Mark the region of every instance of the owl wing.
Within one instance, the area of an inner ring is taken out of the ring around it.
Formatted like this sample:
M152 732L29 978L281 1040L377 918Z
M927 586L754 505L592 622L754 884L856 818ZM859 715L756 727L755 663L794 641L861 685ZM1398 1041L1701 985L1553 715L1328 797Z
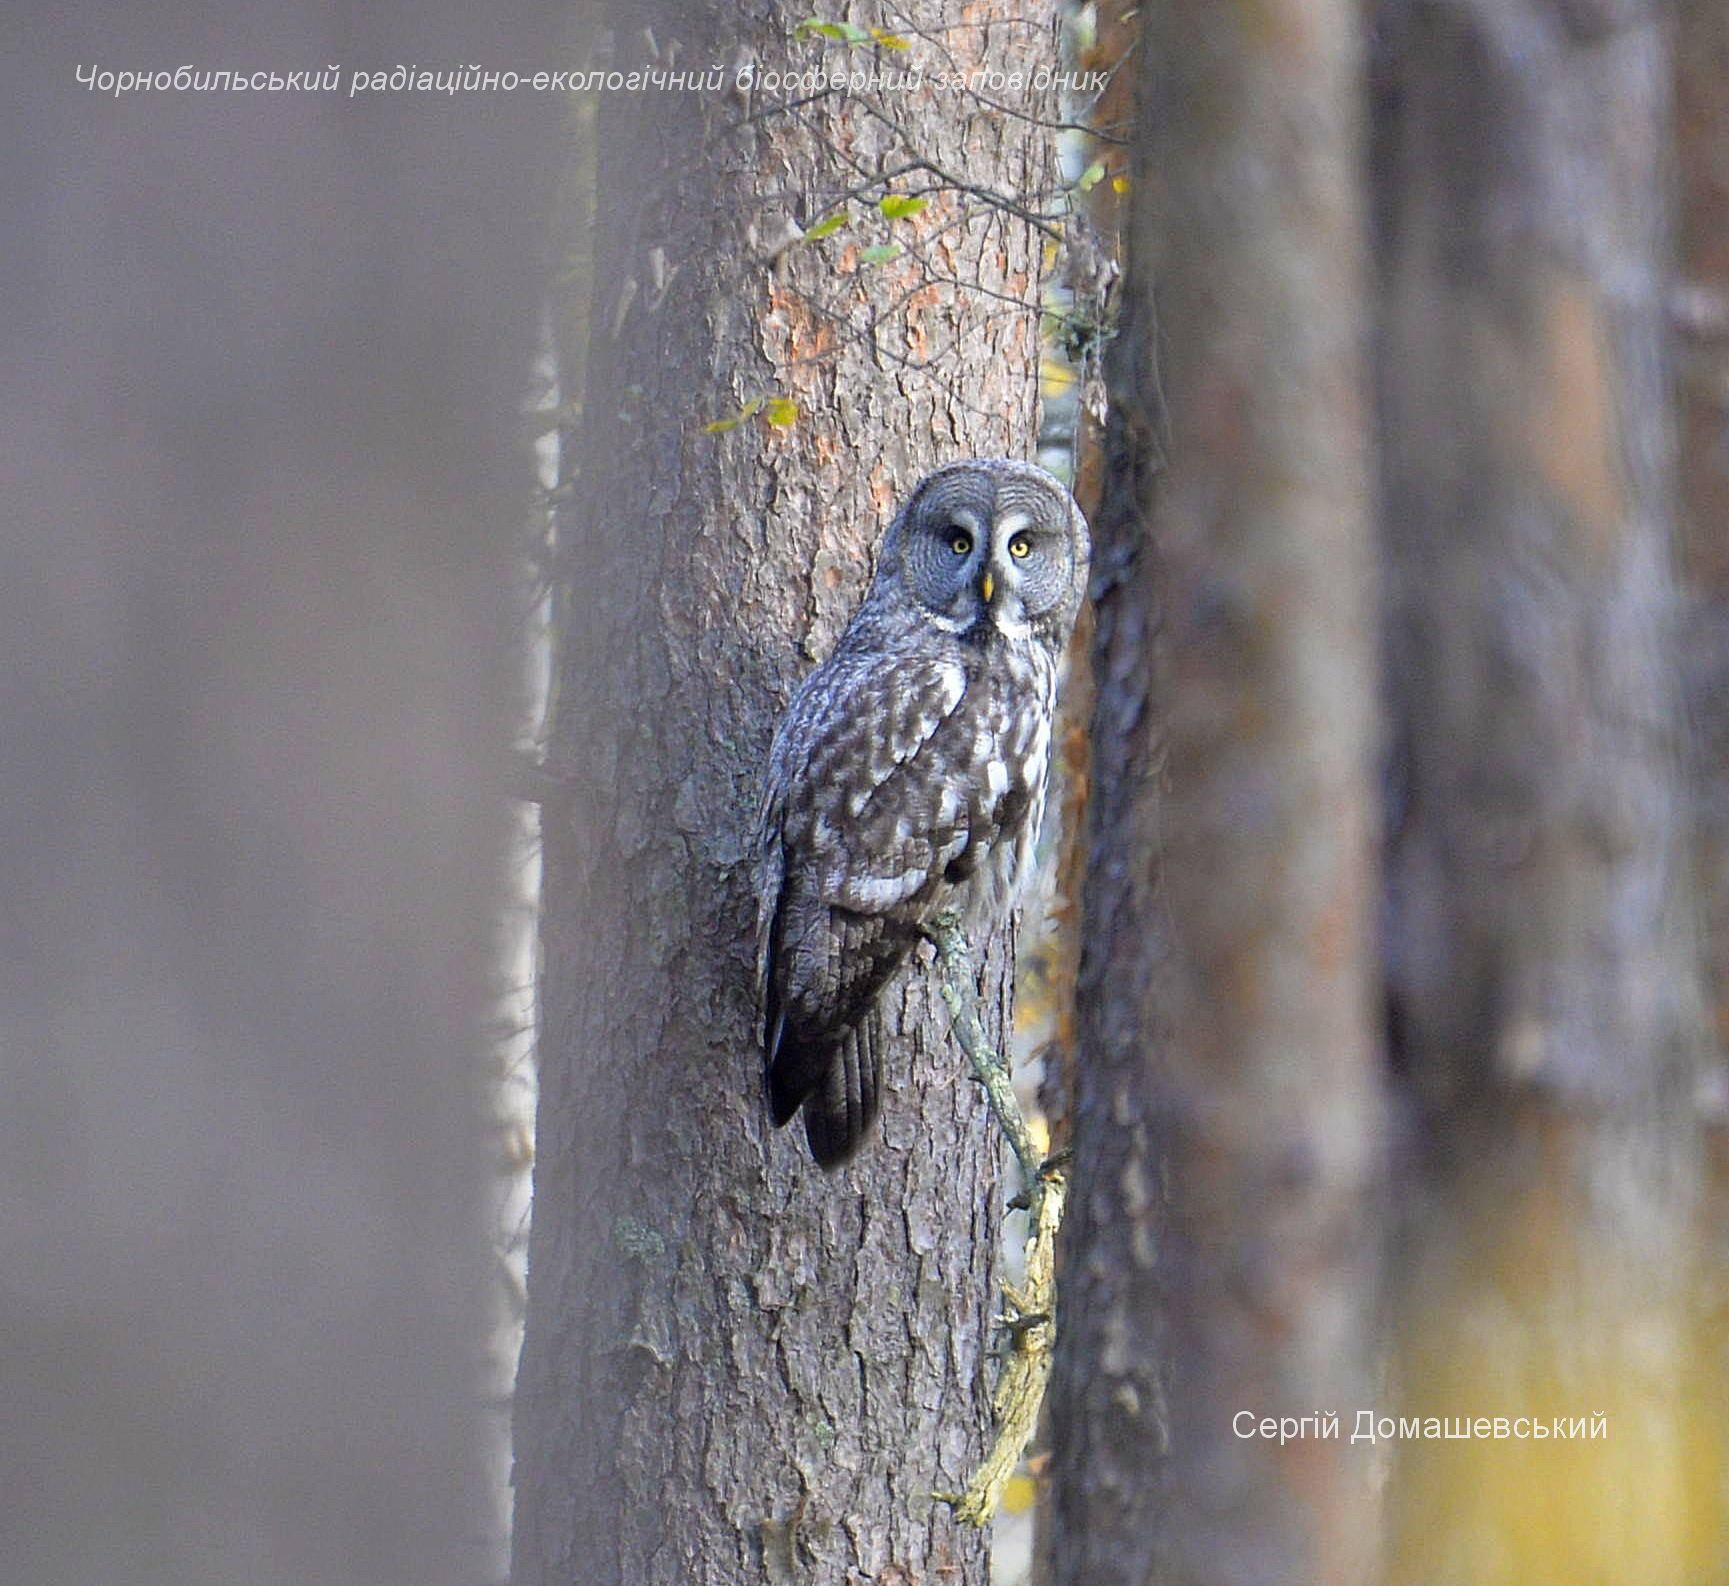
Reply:
M916 940L924 907L969 843L969 801L958 792L945 738L953 737L968 681L958 660L838 656L801 688L776 739L759 824L758 991L773 1117L781 1125L802 1107L813 1155L829 1166L855 1151L876 1110L881 1070L874 1001Z

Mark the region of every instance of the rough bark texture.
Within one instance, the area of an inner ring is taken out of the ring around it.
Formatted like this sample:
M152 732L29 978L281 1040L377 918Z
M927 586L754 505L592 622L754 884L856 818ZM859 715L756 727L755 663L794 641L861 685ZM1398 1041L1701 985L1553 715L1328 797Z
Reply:
M0 163L8 196L8 268L0 274L0 445L7 503L0 547L0 1364L0 1575L40 1586L476 1586L501 1568L482 1461L479 1347L487 1322L483 1052L509 811L499 785L514 699L503 634L514 535L533 484L514 443L541 288L534 170L550 118L526 98L487 107L303 92L90 92L74 68L273 70L545 56L547 9L383 2L347 12L337 51L329 7L86 6L10 17Z
M1106 88L1086 108L1087 123L1100 135L1090 139L1087 153L1104 174L1077 202L1078 213L1088 229L1077 236L1075 220L1065 229L1065 280L1071 324L1070 354L1078 381L1070 445L1072 490L1090 524L1115 523L1123 512L1138 515L1137 476L1123 381L1117 379L1114 407L1103 369L1117 335L1123 224L1130 184L1133 122L1139 77L1133 62L1141 12L1137 0L1115 0L1095 8L1091 46L1078 53L1081 68L1107 74ZM1095 622L1089 602L1071 639L1066 679L1059 705L1057 779L1061 819L1051 870L1051 900L1045 937L1031 966L1051 1011L1044 1035L1039 1097L1053 1152L1071 1148L1080 1055L1077 994L1083 947L1083 901L1088 858L1093 747ZM1048 1450L1040 1448L1029 1463L1038 1474L1030 1577L1035 1586L1046 1586L1055 1577L1051 1555L1055 1538ZM1055 1254L1059 1293L1066 1248L1060 1239ZM1028 955L1024 949L1018 970L1023 988L1028 982ZM1053 1414L1047 1399L1044 1439L1047 1443Z
M1385 444L1389 681L1395 740L1387 945L1396 1059L1407 1083L1430 1203L1412 1221L1400 1354L1404 1407L1427 1414L1610 1414L1610 1442L1585 1449L1443 1442L1407 1446L1395 1484L1396 1581L1689 1580L1716 1554L1695 1552L1687 1488L1716 1432L1686 1424L1684 1293L1700 1021L1686 904L1671 562L1673 444L1665 348L1669 57L1666 19L1657 5L1576 6L1540 0L1454 0L1396 7L1383 41L1379 182L1385 318L1379 369Z
M1093 852L1087 885L1073 1219L1064 1282L1055 1449L1053 1579L1072 1583L1361 1582L1376 1556L1367 1473L1339 1441L1239 1438L1232 1416L1312 1415L1359 1402L1366 1392L1376 1241L1365 1198L1378 1170L1378 1103L1365 973L1369 908L1373 630L1366 507L1354 8L1308 3L1157 7L1142 17L1143 77L1125 313L1113 369L1117 487L1099 521Z
M1079 68L1107 75L1107 87L1088 107L1088 122L1104 136L1091 140L1087 153L1102 167L1103 177L1075 199L1079 219L1065 226L1065 272L1068 352L1079 384L1070 439L1072 490L1090 524L1106 512L1111 493L1131 481L1111 474L1106 432L1110 411L1102 373L1103 356L1113 336L1128 177L1137 75L1131 62L1140 7L1131 0L1114 0L1097 11L1092 45L1078 56ZM1090 606L1084 610L1071 641L1056 742L1060 749L1054 786L1061 799L1046 937L1030 955L1023 945L1021 975L1031 973L1050 1004L1039 1097L1054 1149L1067 1147L1077 1060L1074 996L1081 951L1081 901L1085 878L1091 755L1093 620Z
M876 542L897 499L928 466L963 454L1027 454L1035 434L1035 318L993 297L921 277L915 254L1000 295L1037 296L1037 236L999 211L941 194L908 226L909 256L876 269L859 257L875 221L766 259L788 216L808 225L824 202L916 148L952 174L1037 200L1049 178L1043 133L1020 122L957 114L953 98L899 95L867 108L836 95L786 111L764 95L609 95L599 104L592 299L557 304L567 372L586 328L583 425L566 453L573 499L560 518L561 644L551 761L569 802L546 810L540 1106L527 1332L517 1397L516 1586L666 1586L758 1580L982 1581L986 1546L928 1495L962 1488L987 1439L992 1261L1003 1194L1000 1150L951 1041L926 954L886 995L894 1032L881 1133L849 1168L827 1177L810 1164L798 1131L770 1132L753 1021L749 834L771 729L796 681L829 645L865 588ZM659 11L619 6L614 64L644 64L648 21L663 64L841 65L848 57L786 42L796 11L715 4ZM978 3L947 44L965 59L1048 58L1049 30L1001 21L1016 6ZM783 430L756 418L715 436L700 427L771 391L799 402L798 422ZM1007 1010L1006 942L993 944L985 977L993 1039ZM870 312L917 289L871 341ZM938 25L935 5L913 7L915 24Z

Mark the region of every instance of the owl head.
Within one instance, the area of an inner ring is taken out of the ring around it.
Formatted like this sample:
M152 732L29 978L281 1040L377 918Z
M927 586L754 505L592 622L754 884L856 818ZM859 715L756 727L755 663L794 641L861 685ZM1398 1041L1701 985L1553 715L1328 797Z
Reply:
M1034 464L1006 459L974 459L947 464L922 479L886 534L875 582L894 589L933 624L951 633L985 636L993 629L1008 638L1040 637L1059 644L1065 640L1084 593L1090 547L1085 521L1066 488Z

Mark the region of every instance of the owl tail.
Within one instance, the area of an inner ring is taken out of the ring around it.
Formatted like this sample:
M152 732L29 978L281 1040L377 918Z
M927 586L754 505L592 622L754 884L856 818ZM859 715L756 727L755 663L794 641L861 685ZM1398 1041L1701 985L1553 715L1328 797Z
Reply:
M807 1142L815 1161L825 1169L834 1169L852 1157L862 1144L878 1111L880 1086L879 1039L874 1016L870 1013L835 1046L821 1055L780 1044L769 1076L771 1109L776 1125L785 1124L802 1105Z

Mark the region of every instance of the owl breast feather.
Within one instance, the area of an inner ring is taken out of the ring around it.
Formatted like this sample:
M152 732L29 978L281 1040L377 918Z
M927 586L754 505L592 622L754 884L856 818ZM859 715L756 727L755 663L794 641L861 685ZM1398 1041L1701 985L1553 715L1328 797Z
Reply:
M850 1152L876 1106L878 1047L872 1026L876 1001L936 913L959 906L967 933L979 946L1012 907L1033 868L1033 850L1043 809L1055 680L1051 658L1026 641L999 640L994 654L966 650L909 660L841 648L797 694L774 744L760 832L758 978L773 1114L778 1123L807 1101L807 1133L819 1161L831 1164Z
M987 663L969 656L917 667L887 663L861 685L860 695L878 694L880 705L834 723L832 734L816 746L803 780L810 797L811 848L820 872L819 891L829 905L863 913L899 915L911 927L944 909L961 907L972 930L985 930L1012 906L1032 867L1032 852L1043 807L1054 677L1049 660L1032 644L1002 641Z

